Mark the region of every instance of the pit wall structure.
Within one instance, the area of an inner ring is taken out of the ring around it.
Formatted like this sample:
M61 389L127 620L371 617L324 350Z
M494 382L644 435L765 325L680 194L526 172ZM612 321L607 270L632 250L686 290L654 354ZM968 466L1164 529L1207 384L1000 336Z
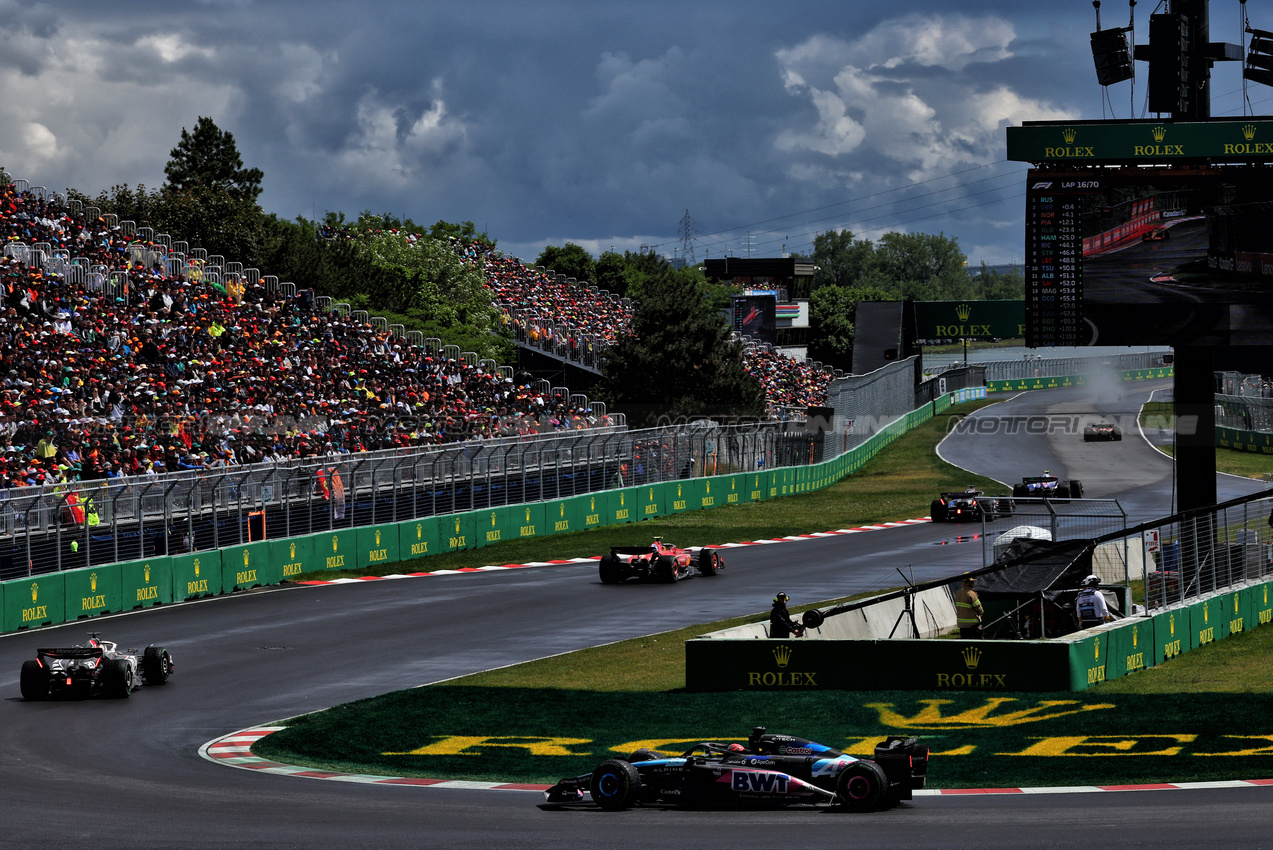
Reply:
M296 580L301 574L364 569L440 554L480 548L509 540L533 538L630 523L692 511L779 498L822 489L859 470L894 440L955 404L986 397L986 389L979 387L950 392L898 418L859 446L831 460L806 466L695 478L612 490L552 500L264 541L196 552L45 574L0 583L0 628L4 633L163 604L174 603Z
M880 603L878 612L853 611L827 618L818 635L827 639L767 639L763 624L733 629L686 641L686 683L688 691L764 691L794 689L889 690L1083 691L1095 684L1167 662L1191 650L1273 622L1273 581L1247 583L1183 604L1045 641L938 640L865 638L860 635L886 635L902 613L902 599ZM949 587L915 593L917 626L926 638L954 629L953 600ZM832 622L853 614L842 626Z

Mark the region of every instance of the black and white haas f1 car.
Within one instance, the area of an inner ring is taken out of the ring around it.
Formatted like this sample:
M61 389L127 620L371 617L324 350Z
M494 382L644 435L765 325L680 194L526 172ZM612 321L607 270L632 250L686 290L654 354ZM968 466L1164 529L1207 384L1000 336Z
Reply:
M944 492L930 503L930 517L932 522L948 522L969 521L981 519L992 521L1000 517L1011 516L1016 507L1011 499L999 497L988 497L972 486L961 492Z
M739 744L699 743L679 757L639 749L627 758L605 761L590 774L563 779L546 791L546 809L587 803L585 793L602 809L615 810L638 805L679 805L716 808L799 805L822 806L857 812L881 810L911 799L913 790L924 788L930 749L915 738L891 737L876 747L873 759L860 759L805 739L783 735L766 734L764 727L756 727L746 747Z
M142 650L120 650L115 642L99 640L99 633L93 632L88 643L64 648L40 648L36 650L37 658L23 662L20 677L20 689L25 700L38 701L54 698L87 698L99 695L110 698L125 698L140 685L165 685L174 669L172 657L166 649L151 645Z
M599 564L600 581L608 584L619 583L631 579L648 582L673 582L696 575L713 576L724 568L724 560L716 550L704 547L697 553L665 543L658 537L652 543L644 546L622 547L612 547L610 553L602 557Z

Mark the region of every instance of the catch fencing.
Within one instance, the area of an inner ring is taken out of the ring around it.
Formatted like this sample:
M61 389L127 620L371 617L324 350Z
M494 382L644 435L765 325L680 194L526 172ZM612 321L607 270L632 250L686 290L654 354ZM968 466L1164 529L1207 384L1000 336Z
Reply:
M1038 379L1155 369L1168 364L1173 353L1169 350L1150 352L1137 352L1096 356L1081 356L1039 359L988 361L984 363L987 382L1000 381L1025 381Z

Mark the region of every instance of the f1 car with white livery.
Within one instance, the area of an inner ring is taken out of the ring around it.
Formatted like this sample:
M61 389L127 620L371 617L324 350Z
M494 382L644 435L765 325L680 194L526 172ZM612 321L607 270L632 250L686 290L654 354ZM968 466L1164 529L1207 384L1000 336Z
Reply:
M704 547L696 553L664 543L661 538L656 537L651 544L644 546L622 547L612 547L611 552L601 558L599 566L600 581L607 584L620 583L630 579L648 582L673 582L696 575L713 576L725 567L724 560L715 549Z
M1043 476L1033 476L1023 477L1022 482L1013 487L1013 497L1043 497L1060 499L1083 498L1083 485L1078 479L1062 481L1045 470Z
M115 642L99 640L99 633L92 632L87 643L65 648L37 648L35 659L25 661L21 667L20 687L23 698L30 701L41 701L53 698L89 698L95 696L126 699L140 685L165 685L175 668L171 655L166 649L152 645L142 650L133 649L121 650Z
M590 774L563 779L545 792L547 809L588 803L585 794L602 809L615 810L640 805L682 805L718 807L805 805L830 807L857 812L886 809L912 798L912 792L925 786L929 749L915 738L891 737L875 748L873 759L860 759L806 739L766 733L765 727L755 727L746 745L702 742L677 757L642 749L626 758L605 761Z

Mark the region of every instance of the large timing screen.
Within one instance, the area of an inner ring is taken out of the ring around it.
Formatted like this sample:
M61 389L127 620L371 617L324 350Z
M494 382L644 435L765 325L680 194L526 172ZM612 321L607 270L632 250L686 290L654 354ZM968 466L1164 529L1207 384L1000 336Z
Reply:
M1026 223L1026 343L1031 346L1104 345L1273 345L1273 167L1231 166L1223 167L1091 169L1070 171L1031 169L1028 176Z

